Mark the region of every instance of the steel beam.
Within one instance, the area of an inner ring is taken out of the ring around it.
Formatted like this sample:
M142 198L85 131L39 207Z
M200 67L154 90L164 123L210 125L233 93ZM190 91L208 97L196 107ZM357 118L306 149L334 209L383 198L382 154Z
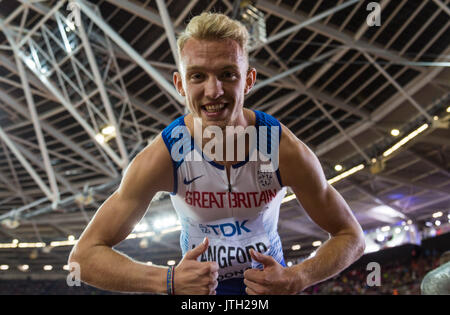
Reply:
M34 169L17 148L13 141L10 138L3 130L0 126L0 137L3 141L13 153L22 165L26 170L42 191L50 200L55 200L54 196L50 190L40 177L35 171Z
M25 96L31 116L34 128L35 133L38 141L39 147L44 164L44 168L47 174L47 175L53 195L51 200L56 204L59 200L59 191L58 186L56 182L55 175L53 168L51 165L44 137L42 131L41 126L35 104L25 72L24 67L19 57L19 50L9 32L0 21L0 28L3 28L3 32L5 35L13 50L16 63L20 76Z
M176 90L172 84L170 83L154 68L135 50L112 29L109 25L90 8L86 5L84 1L80 0L76 0L80 7L83 12L108 36L122 49L135 60L135 62L139 65L154 79L156 83L164 89L176 100L180 103L184 105L185 100Z
M90 66L93 73L94 79L98 89L99 89L100 95L106 110L109 122L115 129L116 139L124 168L129 164L129 160L127 150L123 140L119 126L116 119L115 114L112 107L107 93L96 61L88 38L85 31L83 23L82 22L78 28L80 37L81 37L86 55L87 55Z

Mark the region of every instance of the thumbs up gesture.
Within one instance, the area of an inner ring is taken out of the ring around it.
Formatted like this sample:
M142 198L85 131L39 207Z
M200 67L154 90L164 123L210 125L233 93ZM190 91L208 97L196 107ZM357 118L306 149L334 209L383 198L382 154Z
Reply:
M195 294L202 295L215 295L218 282L217 280L219 267L217 262L201 262L197 261L198 257L207 250L210 241L205 237L204 241L191 250L187 252L175 269L174 280L174 288L175 294L186 295L191 295Z
M244 272L244 283L246 286L246 294L253 295L296 294L297 293L295 289L296 274L291 268L285 268L276 261L273 257L259 253L251 249L250 252L252 259L262 264L263 268L262 270L256 269L249 269Z

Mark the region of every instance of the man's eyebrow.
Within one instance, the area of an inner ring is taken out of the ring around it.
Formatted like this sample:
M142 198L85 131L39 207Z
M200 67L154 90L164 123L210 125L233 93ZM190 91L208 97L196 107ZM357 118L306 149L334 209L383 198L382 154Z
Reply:
M197 66L193 65L195 66L188 66L186 70L188 72L192 71L207 70L207 67L199 66ZM222 67L217 68L219 69L217 70L226 70L228 69L239 70L239 67L236 65L226 65Z
M204 68L200 66L188 66L186 69L186 71L201 70L205 69Z

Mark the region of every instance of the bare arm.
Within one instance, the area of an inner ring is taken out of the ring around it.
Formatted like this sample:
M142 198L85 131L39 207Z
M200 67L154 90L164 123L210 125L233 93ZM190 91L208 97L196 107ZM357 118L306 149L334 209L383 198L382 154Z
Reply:
M362 229L352 213L348 205L339 193L327 182L317 157L283 125L283 138L280 145L280 173L284 185L291 187L309 216L315 223L330 234L331 238L318 249L315 256L291 268L294 278L293 287L297 293L314 284L325 280L337 274L353 263L363 254L365 245Z
M127 292L147 292L162 293L166 292L166 275L167 267L151 266L135 261L111 248L125 239L144 215L148 206L157 191L172 191L173 181L171 159L162 139L159 135L153 143L137 155L127 169L125 173L119 188L102 204L82 235L70 254L69 261L79 263L82 281L103 289Z
M252 269L245 271L244 275L247 293L252 295L269 294L297 294L313 284L323 281L339 273L360 257L364 250L364 237L360 226L354 217L348 205L336 190L327 182L317 157L295 136L283 125L283 130L279 154L279 169L283 184L292 188L296 196L312 220L319 226L330 234L331 238L318 249L315 256L297 265L284 268L274 258L270 256L251 251L252 258L263 264L264 270Z

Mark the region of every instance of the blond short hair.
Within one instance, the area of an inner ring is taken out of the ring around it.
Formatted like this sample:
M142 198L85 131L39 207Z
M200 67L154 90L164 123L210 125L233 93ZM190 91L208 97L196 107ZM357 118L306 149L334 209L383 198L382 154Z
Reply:
M249 35L245 26L241 23L223 14L219 13L204 12L200 15L196 16L190 20L184 32L181 33L177 41L179 55L181 58L181 53L185 44L188 39L193 38L200 40L214 40L231 39L236 41L243 51L248 61L248 43Z

